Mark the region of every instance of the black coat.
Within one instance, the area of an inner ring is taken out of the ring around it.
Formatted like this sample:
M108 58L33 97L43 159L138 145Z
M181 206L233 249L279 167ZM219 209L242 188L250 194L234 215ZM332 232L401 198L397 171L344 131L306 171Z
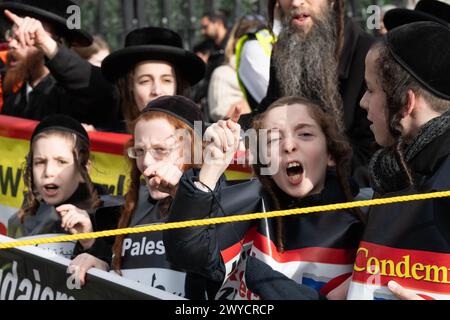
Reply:
M46 59L46 65L50 72L33 90L27 99L26 94L27 87L25 83L17 93L4 94L4 102L2 114L35 120L41 120L48 115L59 113L69 115L81 122L91 124L100 129L113 129L117 124L120 118L117 91L103 76L100 68L92 65L64 46L60 46L55 58L50 60Z
M123 276L162 290L191 299L201 300L206 298L207 287L213 284L204 278L194 274L187 274L182 270L175 267L167 260L165 247L162 237L162 231L126 235L123 244L121 263L121 271ZM150 198L147 187L142 185L139 191L139 197L137 206L131 218L129 227L133 227L166 222L166 217L161 215L160 201L156 201ZM94 231L108 230L117 228L123 205L100 208L91 215ZM84 250L78 243L75 252L75 256L82 253L88 253L110 264L112 260L112 248L115 241L115 237L98 238L90 249Z
M22 224L16 213L12 216L10 218L8 222L8 236L15 238L44 234L59 233L66 233L61 227L61 219L54 206L41 202L35 214L25 216ZM89 211L92 209L90 196L85 184L80 184L74 194L62 204L71 204L83 210ZM98 190L99 194L104 206L111 206L115 201L112 197L103 194Z
M9 218L8 223L8 236L15 238L27 237L50 234L68 234L61 226L61 218L55 209L58 206L49 205L41 201L35 213L35 214L25 216L23 222L18 218L18 213L16 213ZM85 184L80 184L74 194L63 203L66 204L71 204L89 213L92 209L90 196ZM69 258L77 249L76 247L80 244L61 243L48 246L59 250L63 247L65 252L63 255ZM103 207L113 206L117 204L117 200L116 197L105 195L101 195L102 204ZM101 191L97 185L97 191L101 194Z
M450 299L450 278L448 273L450 262L450 198L439 198L437 199L405 202L372 207L369 212L369 218L360 247L355 268L363 268L364 270L359 269L354 272L349 299L394 299L386 288L388 280L394 280L415 292L419 292L439 298ZM409 163L416 185L413 187L385 194L381 197L388 197L450 190L450 129L444 134L437 138L413 158ZM367 272L366 263L371 256L379 260L391 260L397 268L381 270L377 286L373 287L367 286L367 278L374 279L373 275ZM444 267L445 272L427 273L427 268L431 266L438 268ZM410 276L403 276L408 272ZM419 279L414 279L416 275ZM439 296L434 294L443 294Z
M248 236L256 232L254 239L265 239L262 243L273 243L274 235L274 224L272 219L264 219L252 221L164 231L164 239L169 260L176 266L201 275L219 283L227 279L215 298L222 299L236 298L240 289L236 287L236 281L232 279L234 273L239 274L241 270L245 276L249 295L256 292L262 299L283 299L289 296L297 299L318 298L318 290L328 287L326 278L336 276L334 267L336 262L328 256L329 252L345 252L346 257L351 257L357 247L363 227L348 211L338 213L321 213L304 216L292 216L284 218L285 251L290 253L281 259L288 259L291 264L299 263L296 257L291 260L291 254L295 256L300 252L312 252L313 260L301 260L295 275L301 274L302 283L308 282L306 289L282 273L274 270L268 265L261 266L261 262L247 259L248 255L245 243ZM235 184L226 183L222 178L213 193L202 192L193 183L198 179L194 170L185 173L180 182L178 190L170 210L169 222L200 219L209 217L260 212L274 208L258 180L252 180ZM283 204L283 208L296 208L345 201L333 173L327 177L326 187L321 194L308 197L300 200L286 199ZM339 261L340 271L351 270L353 259ZM317 276L316 271L322 268L323 257L327 262L326 276ZM308 272L301 268L310 263L317 266ZM313 294L310 288L318 289ZM272 257L279 256L277 251Z
M364 77L365 69L365 58L369 49L374 41L373 37L366 33L354 22L348 19L345 24L344 35L344 44L339 65L339 87L343 102L344 110L343 114L346 133L353 148L352 170L354 179L362 186L369 186L366 169L373 151L375 142L373 134L370 129L370 125L367 119L367 112L358 105L366 89ZM275 68L273 63L271 63L269 84L267 94L260 105L259 112L264 111L273 102L281 97L278 81L277 82Z

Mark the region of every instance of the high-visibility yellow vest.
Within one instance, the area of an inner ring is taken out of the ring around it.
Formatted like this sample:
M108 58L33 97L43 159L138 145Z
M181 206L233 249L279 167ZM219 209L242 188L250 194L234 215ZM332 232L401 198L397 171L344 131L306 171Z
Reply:
M247 91L240 77L238 72L243 48L245 43L249 40L257 40L263 49L264 53L270 58L271 57L272 49L273 44L276 42L276 37L267 29L265 28L260 30L255 33L250 33L246 34L240 38L237 42L235 51L236 57L236 66L237 74L239 85L247 101L249 101L247 94Z

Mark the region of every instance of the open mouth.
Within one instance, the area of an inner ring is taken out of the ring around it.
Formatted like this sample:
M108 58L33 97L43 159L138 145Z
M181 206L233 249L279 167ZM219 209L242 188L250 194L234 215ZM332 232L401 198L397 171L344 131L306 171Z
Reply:
M294 15L292 19L294 23L298 24L302 24L306 22L306 21L310 16L307 14L298 14Z
M44 191L47 196L52 196L56 194L59 188L57 185L53 184L47 184L45 185L44 186Z
M304 169L301 163L297 161L292 161L294 162L289 162L286 168L286 172L289 182L293 184L297 185L301 183L303 177Z
M19 60L15 54L13 53L9 53L7 56L7 65L10 66L14 66L18 64Z

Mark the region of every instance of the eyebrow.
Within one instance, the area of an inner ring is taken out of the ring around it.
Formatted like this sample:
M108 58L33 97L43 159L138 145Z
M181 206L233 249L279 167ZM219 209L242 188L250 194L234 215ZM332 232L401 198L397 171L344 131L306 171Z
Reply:
M48 157L44 155L38 155L33 157L33 161L34 160L40 159L43 160L50 158ZM55 157L51 157L51 158L61 160L70 160L70 157L61 156L57 156Z
M297 130L305 128L316 128L317 126L312 124L304 123L300 123L295 126L294 130Z
M155 76L156 75L149 74L145 73L147 74L137 75L137 79L142 79L140 78L146 77L155 78ZM162 74L158 76L158 74L156 77L170 77L174 78L174 76L175 75L167 73L169 74Z
M56 157L54 157L54 159L61 160L70 160L70 157L58 156Z
M166 147L167 145L167 141L172 138L177 139L176 135L170 135L170 136L166 138L162 141L160 141L155 143L151 143L149 144L151 148L158 147ZM141 141L137 141L134 146L137 147L146 147L148 146L145 142Z

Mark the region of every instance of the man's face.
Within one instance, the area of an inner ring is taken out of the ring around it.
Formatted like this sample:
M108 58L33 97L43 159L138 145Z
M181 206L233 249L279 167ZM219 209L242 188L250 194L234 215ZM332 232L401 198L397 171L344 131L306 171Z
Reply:
M20 66L26 59L34 54L39 50L34 47L22 45L14 35L14 33L18 28L15 24L11 29L7 31L7 35L5 35L8 45L8 59L7 63L8 67L12 69L20 67Z
M331 8L330 5L329 0L279 0L280 5L283 17L289 19L289 23L294 27L306 34L310 31L314 23L315 18L319 18L323 16L325 12Z
M216 23L213 22L206 17L203 17L200 22L201 24L201 32L204 37L209 39L213 39L214 40L217 36L217 28Z

